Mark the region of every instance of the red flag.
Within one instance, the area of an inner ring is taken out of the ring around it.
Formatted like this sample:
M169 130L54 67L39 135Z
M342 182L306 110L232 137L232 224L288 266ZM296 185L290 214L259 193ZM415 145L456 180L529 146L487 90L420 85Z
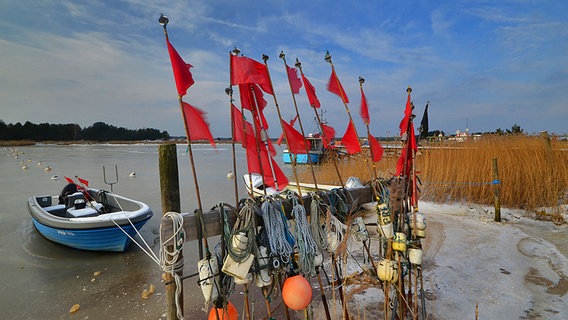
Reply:
M408 177L410 170L411 159L408 159L406 155L407 155L407 148L403 148L401 154L401 155L397 161L396 168L396 172L395 176L400 176L402 175L405 164L405 159L406 161L406 168L405 173Z
M247 57L237 56L231 55L230 61L231 65L231 73L230 78L231 85L248 84L258 84L265 93L273 94L273 92L268 72L266 65Z
M282 142L284 138L284 133L282 133L276 143L276 144L281 145ZM295 121L298 119L298 115L297 114L295 118L290 121L290 125L293 126L294 126Z
M415 152L419 151L418 150L415 133L413 122L411 122L409 126L410 126L409 131L409 138L408 142L409 146L409 149L411 149Z
M350 121L346 131L342 139L342 145L346 146L347 151L349 154L353 154L361 152L361 147L359 142L359 138L357 136L355 128L352 121Z
M266 151L261 147L260 153L257 153L256 144L247 144L246 151L248 169L249 173L254 173L263 174L264 183L269 187L276 187L276 182L278 185L278 189L281 190L287 186L288 182L287 178L272 157L270 157ZM271 164L274 171L274 176L272 175ZM259 154L260 156L260 163L259 160Z
M401 155L397 162L396 168L397 168L396 172L396 176L399 176L403 174L407 176L411 176L410 175L412 164L412 160L413 152L416 152L418 150L416 142L416 139L414 131L414 127L412 122L410 122L409 127L409 135L408 140L406 144L402 150Z
M314 108L320 108L320 103L316 95L315 90L315 89L306 77L302 74L302 78L304 85L305 90L308 97L309 103L310 101L310 106Z
M189 103L183 102L183 108L184 116L186 123L187 133L189 142L190 141L205 140L209 141L212 146L215 146L215 142L212 136L207 123L205 119L205 113L199 109L190 105Z
M370 118L368 109L367 100L362 87L360 88L361 94L361 107L360 114L365 124L368 125L370 124Z
M282 125L286 135L287 139L287 143L289 151L294 154L306 154L306 149L309 150L310 148L310 142L306 141L303 135L299 132L291 125L286 122L287 121L282 120Z
M74 180L66 176L64 176L65 180L69 183L75 184Z
M297 74L297 69L295 68L290 67L286 65L288 76L288 77L292 92L295 94L298 94L302 85L302 83Z
M247 135L250 135L253 139L249 142L254 142L254 130L251 124L247 121L245 119L243 115L238 108L233 105L231 107L233 111L232 115L233 117L233 130L234 128L233 138L235 142L241 142L244 148L249 139L245 139L245 130Z
M251 111L255 125L258 131L257 134L258 135L261 126L266 129L268 129L268 122L264 116L263 111L267 104L266 100L263 99L263 94L258 85L254 84L245 84L243 85L239 85L239 90L241 99L241 103L243 108Z
M261 90L259 86L255 84L243 84L239 86L239 91L241 102L241 106L245 109L255 111L255 105L258 105L258 109L262 111L266 107L267 103Z
M331 143L335 137L335 135L336 133L334 128L325 124L321 124L322 129L323 127L322 137L323 143L325 148L329 148L331 147Z
M89 183L88 180L83 179L77 176L76 177L80 183L86 186L87 187L89 187Z
M185 63L178 53L168 40L167 41L168 50L172 66L174 77L176 84L178 95L182 96L186 94L187 89L194 84L194 79L193 81L192 75L189 69L193 66L192 65Z
M349 103L349 100L344 89L343 88L336 74L334 69L332 67L332 73L329 80L327 90L337 95L341 98L344 103Z
M371 158L373 162L379 162L382 158L384 151L383 147L381 146L379 142L374 136L370 135L368 137L371 154Z
M412 112L412 108L411 99L410 93L408 93L408 96L403 118L399 125L400 131L400 136L404 136L402 135L407 132L408 128L408 126Z

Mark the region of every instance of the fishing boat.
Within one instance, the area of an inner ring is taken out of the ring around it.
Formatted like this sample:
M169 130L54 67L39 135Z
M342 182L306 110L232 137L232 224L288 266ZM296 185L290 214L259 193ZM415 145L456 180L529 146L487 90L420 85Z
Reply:
M80 188L70 182L63 190L60 195L53 195L33 196L28 199L27 206L35 227L44 237L54 242L70 247L83 250L123 252L127 249L131 241L138 231L154 215L147 204L106 191L92 188Z
M294 159L296 164L306 164L310 163L316 164L321 162L323 158L325 150L322 138L319 134L317 135L310 135L305 139L310 142L310 149L308 154L302 153L295 154L291 153L288 149L283 150L282 156L284 164L291 164ZM309 160L308 159L308 155L309 153Z
M339 185L317 184L317 189L315 184L311 183L290 181L284 190L277 190L273 187L266 187L262 180L262 176L254 173L247 173L242 175L247 191L255 196L271 195L279 193L287 190L298 193L299 189L304 194L317 191L327 191L335 189L343 188ZM345 188L351 188L363 186L363 184L359 178L355 177L349 177L345 185Z

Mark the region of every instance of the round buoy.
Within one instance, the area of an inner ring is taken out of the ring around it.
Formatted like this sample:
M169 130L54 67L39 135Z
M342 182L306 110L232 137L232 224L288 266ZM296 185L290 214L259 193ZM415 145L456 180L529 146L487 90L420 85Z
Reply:
M294 310L302 310L306 308L311 301L312 297L312 289L308 281L301 275L298 275L287 278L285 282L282 289L282 296L285 304L290 308Z
M219 320L237 320L239 319L237 310L235 306L230 302L229 303L228 301L226 313L223 308L217 308L213 307L210 312L208 318L208 320L217 320L216 311L216 309L219 316Z

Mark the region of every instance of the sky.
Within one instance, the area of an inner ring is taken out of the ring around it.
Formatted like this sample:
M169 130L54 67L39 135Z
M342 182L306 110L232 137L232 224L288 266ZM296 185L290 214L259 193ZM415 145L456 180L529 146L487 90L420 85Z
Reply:
M178 136L184 136L184 127L162 26L157 23L161 12L170 19L167 29L170 41L184 60L194 66L191 71L196 82L182 99L206 112L213 137L230 137L230 103L225 91L229 84L229 52L237 46L245 56L261 61L263 53L269 56L268 64L282 118L289 121L296 114L280 52L284 52L289 66L298 58L305 74L311 81L322 104L323 117L341 137L348 125L348 115L340 98L326 90L332 66L323 59L327 50L331 54L334 67L350 101L348 107L361 137L367 130L359 115L361 99L358 79L362 76L371 118L370 132L377 136L395 136L403 116L409 85L418 123L429 100L429 130L441 130L450 135L458 131L489 132L518 125L529 134L545 131L557 134L568 134L568 109L565 104L568 97L568 2L561 0L533 1L529 0L375 1L220 1L212 0L154 1L150 0L90 1L0 0L0 30L0 119L6 123L75 123L85 128L98 121L129 129L154 128ZM313 114L303 88L295 97L305 133L317 130ZM270 137L279 137L280 131L274 97L266 95Z

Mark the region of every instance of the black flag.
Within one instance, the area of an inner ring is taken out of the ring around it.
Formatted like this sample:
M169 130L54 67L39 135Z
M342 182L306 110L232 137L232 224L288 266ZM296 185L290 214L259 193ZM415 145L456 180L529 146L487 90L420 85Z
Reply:
M428 121L428 110L429 102L427 102L424 112L421 122L420 127L420 133L419 137L420 139L424 139L427 137L429 128Z

